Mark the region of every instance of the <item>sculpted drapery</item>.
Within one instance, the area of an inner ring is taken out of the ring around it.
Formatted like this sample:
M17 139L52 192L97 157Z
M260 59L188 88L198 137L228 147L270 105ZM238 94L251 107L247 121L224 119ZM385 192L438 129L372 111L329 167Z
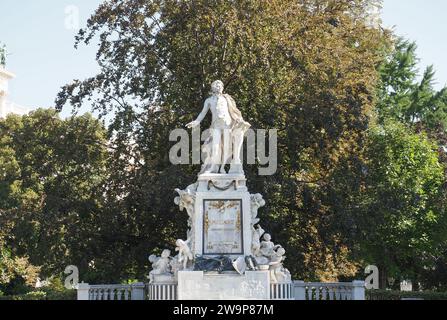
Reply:
M244 120L240 111L237 107L234 99L229 94L223 94L223 83L219 80L212 83L212 94L205 102L204 108L196 120L188 124L187 127L194 127L198 126L210 109L212 114L212 123L210 127L210 135L205 141L202 148L205 158L201 173L226 173L224 166L230 162L230 173L243 173L240 156L245 132L250 128L250 124Z

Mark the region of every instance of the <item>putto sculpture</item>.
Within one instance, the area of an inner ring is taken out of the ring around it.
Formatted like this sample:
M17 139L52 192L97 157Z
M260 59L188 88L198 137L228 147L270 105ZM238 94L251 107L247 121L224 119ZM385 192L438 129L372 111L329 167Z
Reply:
M193 261L193 255L188 245L188 241L184 241L180 239L179 238L176 242L176 246L177 246L175 250L178 251L178 263L182 263L183 269L183 270L187 270L188 263Z
M289 270L283 267L283 261L286 259L285 254L286 252L284 248L280 246L279 245L271 258L270 265L270 275L272 282L284 282L291 281L291 276Z
M252 252L253 256L260 256L261 242L261 238L265 231L264 231L260 225L258 225L256 229L253 225L252 228Z
M156 255L150 255L148 260L152 265L152 270L149 274L149 278L152 283L154 280L154 275L170 274L171 272L171 259L170 254L171 254L170 250L167 249L162 251L161 257L157 257Z
M257 224L260 220L257 216L258 214L258 209L264 206L265 206L265 201L262 196L262 195L258 193L250 196L251 202L251 210L252 222L251 222L253 226Z

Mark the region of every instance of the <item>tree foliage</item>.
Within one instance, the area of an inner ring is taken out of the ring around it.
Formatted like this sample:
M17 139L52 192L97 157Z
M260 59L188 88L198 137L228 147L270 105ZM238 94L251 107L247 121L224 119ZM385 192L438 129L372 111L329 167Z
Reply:
M416 54L416 44L400 38L396 38L393 50L389 51L387 58L379 70L381 77L379 88L379 100L377 111L379 123L397 121L404 124L409 132L426 136L437 145L438 157L444 172L444 184L440 186L439 195L428 200L435 209L435 215L440 218L433 226L433 233L440 232L438 236L430 239L436 239L437 243L436 249L426 251L416 259L414 263L406 266L414 276L414 283L421 282L425 287L436 288L446 287L446 238L441 236L444 227L443 218L447 214L446 199L447 156L446 152L447 140L446 130L447 108L447 92L445 87L438 91L435 88L435 72L432 66L427 67L421 75L418 69L419 60ZM430 170L434 173L438 171L438 166L433 166ZM423 223L420 229L423 230Z
M433 262L432 256L439 254L445 240L447 217L443 200L444 169L439 160L436 144L428 140L426 135L414 133L403 125L389 120L387 123L371 130L367 154L365 187L360 198L362 207L360 213L359 221L363 221L359 241L361 248L361 257L370 263L378 265L382 274L382 286L385 285L386 278L390 277L398 280L411 279L417 284L418 277L424 269L433 267Z
M391 117L408 124L423 123L425 127L433 129L438 128L445 130L447 127L447 88L444 88L439 91L435 90L434 86L435 82L435 72L433 66L428 66L422 74L420 81L418 78L419 74L418 65L419 60L416 54L417 44L400 38L395 39L395 47L390 52L385 63L380 67L381 81L379 89L379 94L380 98L377 107L380 121Z
M26 257L22 257L12 256L11 252L2 246L0 248L0 296L4 294L9 295L13 294L24 293L33 288L38 278L39 268L32 265Z
M74 264L86 270L89 262L96 254L96 243L99 231L98 226L99 213L103 205L102 194L105 188L107 151L106 146L105 131L99 123L89 115L62 120L58 116L56 111L40 109L22 117L11 115L0 121L0 169L2 173L0 183L1 200L0 213L0 246L13 257L27 257L32 264L41 267L42 277L61 274L67 265Z

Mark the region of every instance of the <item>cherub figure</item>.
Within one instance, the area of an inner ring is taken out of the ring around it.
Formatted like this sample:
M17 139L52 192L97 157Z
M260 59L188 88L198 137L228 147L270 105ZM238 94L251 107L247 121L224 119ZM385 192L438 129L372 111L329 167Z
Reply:
M187 267L189 261L193 261L193 255L189 247L189 239L188 241L184 241L180 239L179 238L176 242L176 246L177 246L175 250L178 251L178 261L179 263L183 263L183 269L185 270Z
M257 228L256 229L253 225L252 228L252 252L253 256L257 257L261 255L260 252L261 245L261 241L260 240L265 231L264 231L260 225L259 224Z
M260 193L256 194L250 195L251 203L251 214L252 222L251 222L253 226L257 224L260 220L261 219L257 218L258 213L258 209L264 206L265 206L265 201Z
M280 246L279 245L271 259L270 266L270 268L269 268L272 281L275 282L286 282L291 280L291 276L289 271L283 266L283 261L284 261L286 257L284 256L286 251L283 247Z
M171 272L171 256L170 258L171 251L167 249L162 251L161 257L157 257L156 255L150 255L149 258L149 262L151 262L153 270L149 272L149 278L152 282L154 279L154 275L166 274L170 274Z
M179 256L177 255L172 259L171 264L171 271L176 279L178 275L178 270L179 272L182 268L182 264L183 263L179 262Z
M265 233L263 237L264 240L261 242L260 249L260 253L264 256L270 259L275 255L275 246L273 242L271 240L271 235L267 233Z

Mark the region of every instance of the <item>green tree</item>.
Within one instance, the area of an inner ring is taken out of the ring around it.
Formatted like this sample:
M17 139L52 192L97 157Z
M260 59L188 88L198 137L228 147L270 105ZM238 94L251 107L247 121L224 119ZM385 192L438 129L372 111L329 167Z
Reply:
M32 265L41 266L42 277L61 274L67 265L76 264L85 273L88 269L88 264L96 254L96 241L99 232L98 228L107 174L106 163L108 154L104 130L100 123L89 115L61 120L55 110L44 110L40 109L24 117L12 115L0 121L0 172L2 173L0 181L0 224L2 246L14 257L28 257Z
M447 87L438 91L434 88L435 80L435 72L432 66L427 67L421 75L418 69L419 60L416 53L417 47L415 43L396 37L394 48L390 50L387 58L379 69L381 77L377 110L378 119L379 123L396 120L404 124L415 133L427 134L429 138L437 143L439 159L443 165L445 182L447 175L447 156L445 147L447 146ZM423 284L431 288L446 286L447 282L439 280L447 277L444 269L447 251L445 239L439 239L437 250L425 253L424 257L431 262L425 261L419 265L431 265L436 267L427 267L419 270L418 275ZM433 199L432 207L437 207L436 215L447 215L447 210L445 206L447 190L444 185L443 195Z
M22 294L26 293L34 287L38 278L39 268L30 264L28 258L22 257L12 256L11 252L1 245L0 246L0 295L7 295Z
M444 177L442 165L439 160L436 145L424 135L414 133L404 125L388 120L384 125L373 128L370 132L368 145L366 150L367 158L365 170L364 189L357 200L359 205L356 218L359 226L357 244L360 251L359 257L367 263L379 266L382 288L386 288L386 279L390 277L398 280L411 279L417 284L424 269L433 267L431 256L439 254L446 240L447 216L442 204Z
M427 67L419 81L418 60L416 53L417 46L414 42L410 42L398 37L395 41L394 49L390 51L387 58L380 69L381 79L379 90L379 98L377 108L380 121L383 121L391 117L397 119L402 122L413 125L420 123L426 128L434 131L438 129L445 131L447 127L447 88L444 88L439 91L435 90L434 86L435 80L435 72L433 66Z

